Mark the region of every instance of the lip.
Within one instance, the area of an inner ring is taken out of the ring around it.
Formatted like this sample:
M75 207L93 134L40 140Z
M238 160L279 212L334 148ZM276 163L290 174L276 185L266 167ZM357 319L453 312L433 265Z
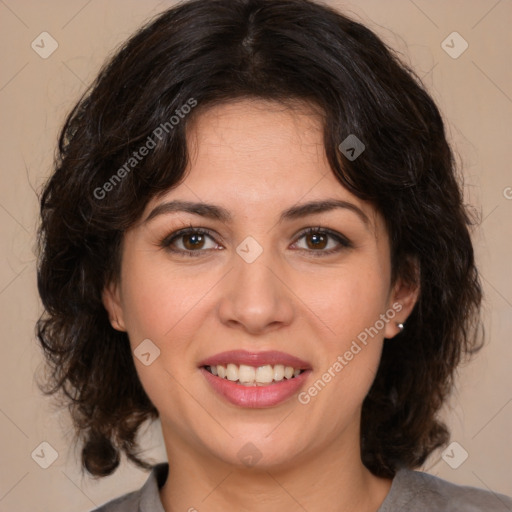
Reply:
M205 379L215 392L232 404L242 407L251 408L262 408L275 406L285 401L298 392L311 372L312 368L310 364L295 356L279 351L270 351L252 352L244 350L231 350L214 355L200 362L198 366ZM205 366L226 365L230 363L257 367L267 365L273 366L278 364L304 370L300 375L291 379L287 379L262 386L245 386L214 375L204 368Z
M305 382L312 370L307 370L296 377L271 384L262 386L245 386L214 375L201 366L200 370L213 390L232 404L240 407L253 408L263 408L276 406L285 401L298 392ZM223 364L221 363L211 363L214 364Z
M233 350L220 353L212 356L200 362L199 367L207 366L224 365L231 363L238 365L242 364L255 367L267 365L274 365L281 364L285 366L290 366L296 369L307 370L311 370L311 365L305 361L286 353L278 351L273 351L251 352L243 350Z

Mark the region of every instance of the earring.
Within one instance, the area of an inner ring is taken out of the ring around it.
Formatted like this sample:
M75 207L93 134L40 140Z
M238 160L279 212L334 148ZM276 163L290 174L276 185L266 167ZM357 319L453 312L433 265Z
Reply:
M404 328L404 324L402 323L397 323L397 326L400 331L401 332L402 332Z

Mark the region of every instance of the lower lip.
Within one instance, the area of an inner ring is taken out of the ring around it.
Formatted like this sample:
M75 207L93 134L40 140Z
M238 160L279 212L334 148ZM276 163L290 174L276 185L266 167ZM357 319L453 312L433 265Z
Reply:
M262 408L275 406L285 401L298 392L303 385L309 374L310 370L303 371L299 376L264 386L245 386L226 379L215 376L204 368L200 368L207 381L217 393L221 395L231 403L238 406L250 408Z

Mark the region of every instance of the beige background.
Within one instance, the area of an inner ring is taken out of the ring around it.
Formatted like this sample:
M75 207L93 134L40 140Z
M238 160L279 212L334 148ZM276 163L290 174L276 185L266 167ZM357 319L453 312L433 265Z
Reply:
M118 495L140 487L148 475L124 462L114 475L97 481L79 476L78 453L70 448L71 432L66 413L58 413L39 392L32 378L42 360L34 334L34 324L41 311L35 280L34 234L37 224L38 205L36 192L49 174L58 130L71 106L94 77L105 58L145 20L167 8L174 2L74 0L0 0L0 30L2 62L0 74L0 103L1 107L0 270L1 366L0 377L0 511L28 511L77 512L89 510ZM448 133L457 148L458 160L465 170L467 200L479 209L483 220L474 237L485 290L485 318L488 343L475 361L461 368L459 382L446 415L454 440L468 453L468 458L455 470L436 452L423 468L452 482L482 487L512 495L512 340L512 290L511 253L512 175L510 169L510 122L512 110L511 39L512 3L508 0L442 1L411 0L339 2L329 1L371 27L392 46L416 69L444 113ZM158 421L143 436L148 455L155 461L166 460ZM455 60L446 53L440 43L455 30L470 44L467 50ZM45 60L30 47L33 40L45 30L58 42L58 49ZM44 441L49 443L59 455L48 469L42 469L30 455ZM448 461L459 460L462 448L456 448Z

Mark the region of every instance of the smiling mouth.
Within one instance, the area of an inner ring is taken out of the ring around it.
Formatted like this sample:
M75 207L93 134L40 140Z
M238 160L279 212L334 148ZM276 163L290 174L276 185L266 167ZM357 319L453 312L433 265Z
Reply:
M265 365L257 367L242 364L240 365L230 363L226 365L211 365L203 366L204 369L215 376L247 387L254 386L266 386L278 383L287 380L291 380L303 373L305 370L279 364L273 365Z

